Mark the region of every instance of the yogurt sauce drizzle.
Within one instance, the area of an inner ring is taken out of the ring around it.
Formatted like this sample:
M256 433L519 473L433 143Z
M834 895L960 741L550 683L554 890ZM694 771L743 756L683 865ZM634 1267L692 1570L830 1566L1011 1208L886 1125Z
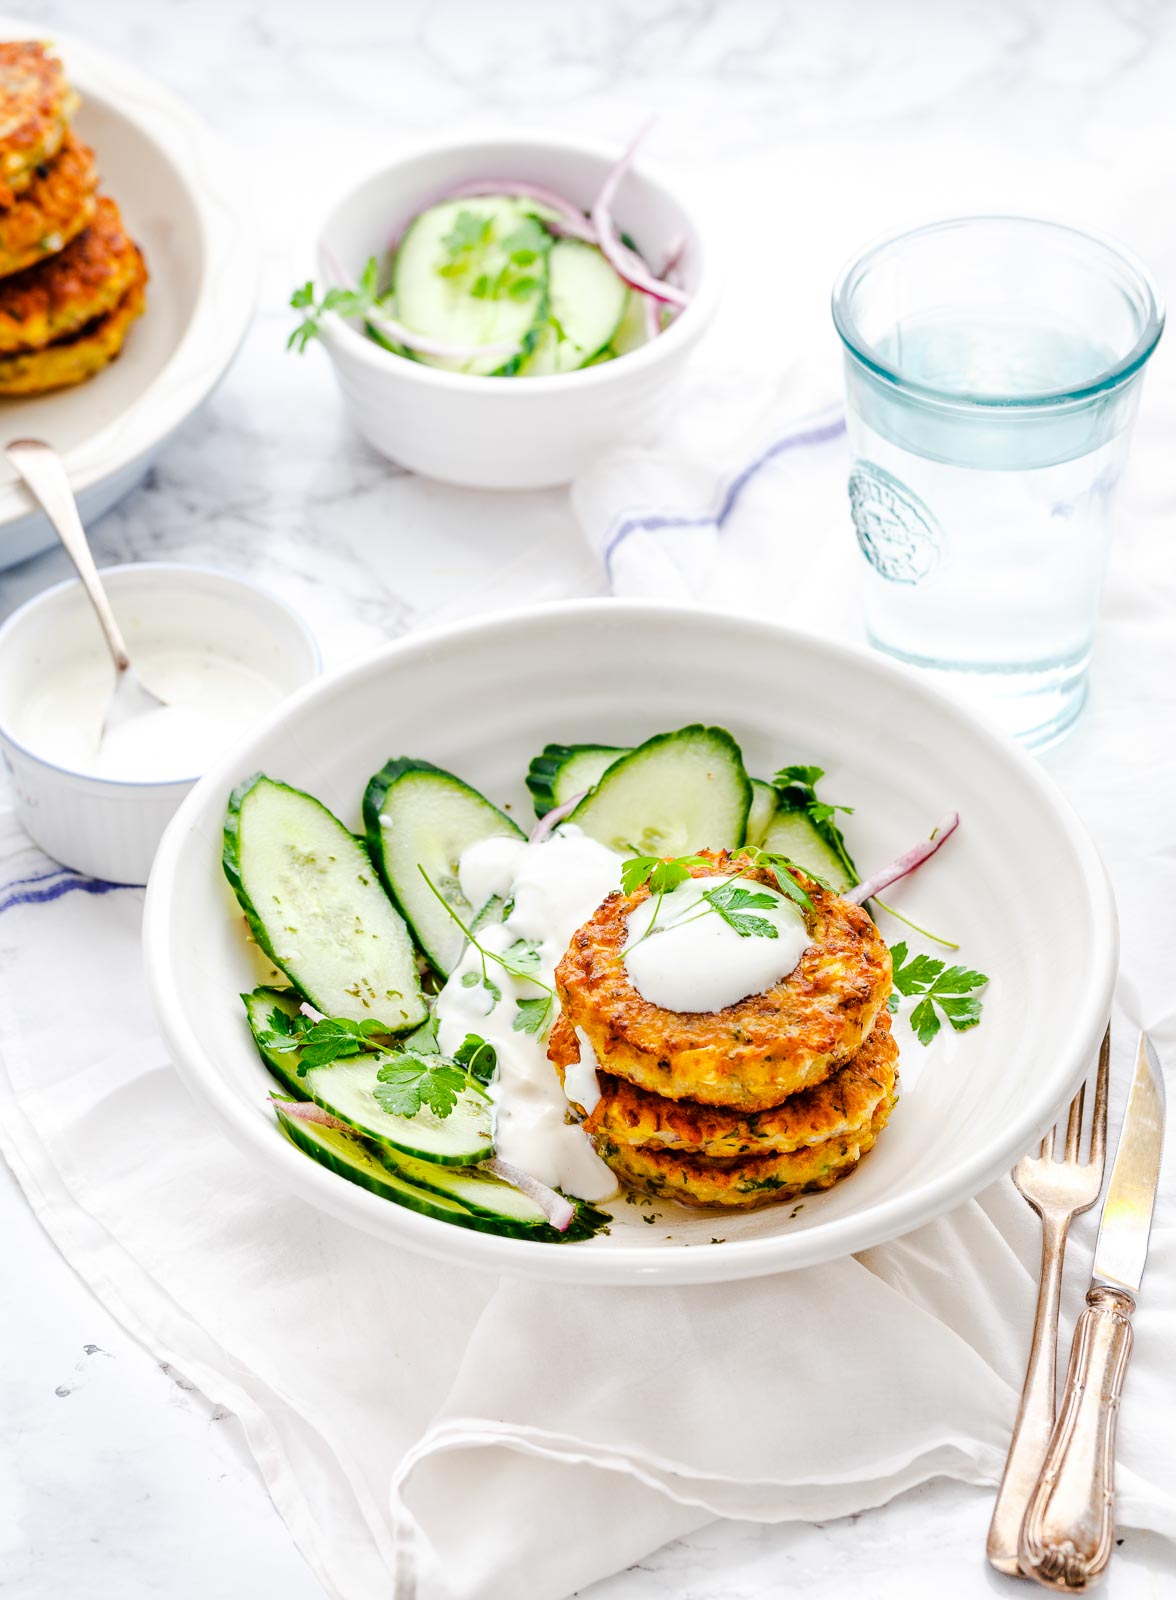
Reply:
M751 912L776 926L778 936L741 935L708 906L702 894L730 880L716 875L688 879L663 896L659 909L656 895L644 901L629 915L625 967L632 985L647 1002L672 1012L716 1012L752 994L761 993L792 971L811 942L799 907L777 891L753 880L746 887L772 897L773 906ZM654 932L644 938L657 911Z
M543 1183L589 1201L605 1200L618 1192L617 1179L596 1154L580 1126L567 1122L568 1100L546 1055L546 1038L514 1031L517 999L541 998L545 991L527 978L518 978L490 961L486 973L503 994L499 1001L482 985L463 986L466 974L483 975L480 953L470 945L439 995L435 1009L440 1050L451 1055L471 1031L488 1040L498 1052L498 1074L489 1091L495 1103L495 1147L499 1158L518 1166ZM487 950L503 955L521 938L536 943L539 953L538 981L552 988L555 969L576 929L587 921L607 895L618 887L620 857L567 824L545 841L532 845L523 840L493 839L474 844L462 854L458 874L462 892L472 906L481 907L494 895L514 904L505 922L478 929L477 938ZM590 1110L599 1094L595 1081L595 1059L587 1051L567 1084L573 1097ZM550 1021L559 1003L553 1000Z

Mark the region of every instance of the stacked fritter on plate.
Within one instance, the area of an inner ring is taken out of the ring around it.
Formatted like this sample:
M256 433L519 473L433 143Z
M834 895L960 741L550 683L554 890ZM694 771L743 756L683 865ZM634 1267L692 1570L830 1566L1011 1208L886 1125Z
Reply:
M67 83L61 63L41 42L0 42L0 396L33 395L74 385L94 375L118 355L130 324L143 312L147 271L140 251L124 232L116 202L98 193L98 172L94 154L77 136L69 124L79 100Z
M630 982L623 960L629 915L649 896L648 888L610 896L573 939L555 974L562 1011L552 1031L548 1054L562 1079L571 1065L594 1056L601 1096L583 1123L599 1154L625 1185L685 1205L748 1208L794 1197L805 1190L827 1188L849 1173L877 1140L897 1096L897 1052L886 1004L892 984L890 950L867 913L798 872L794 875L812 903L805 916L810 942L794 970L770 988L717 1012L672 1013L645 1001ZM747 867L724 852L701 852L707 863L691 870L699 877ZM775 887L769 873L744 869L743 878Z

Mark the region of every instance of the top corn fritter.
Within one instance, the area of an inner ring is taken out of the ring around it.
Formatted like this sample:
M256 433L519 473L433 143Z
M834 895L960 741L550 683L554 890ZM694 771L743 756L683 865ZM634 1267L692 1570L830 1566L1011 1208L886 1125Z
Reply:
M867 913L795 870L794 876L812 900L805 918L811 943L793 970L771 987L716 1012L670 1012L646 1001L631 984L623 959L630 913L649 896L648 887L611 895L575 935L555 974L562 1011L574 1027L581 1029L607 1071L662 1096L751 1111L777 1105L787 1096L829 1077L858 1050L872 1029L891 989L891 959L887 945ZM736 853L704 851L705 865L691 869L699 877L746 867ZM749 869L741 877L773 887L768 873Z
M0 42L0 207L7 207L33 183L39 169L56 156L62 146L78 99L66 81L61 62L48 52L46 45L37 41Z

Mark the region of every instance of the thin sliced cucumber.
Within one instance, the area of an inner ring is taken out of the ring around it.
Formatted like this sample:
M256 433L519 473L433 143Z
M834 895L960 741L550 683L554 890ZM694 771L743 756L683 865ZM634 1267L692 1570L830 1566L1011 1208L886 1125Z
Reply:
M611 342L623 321L630 291L597 247L575 239L561 238L552 246L549 257L549 322L532 355L521 364L518 375L538 376L575 370L594 360Z
M315 1007L331 1017L381 1021L390 1032L401 1032L422 1022L426 1015L412 943L404 923L378 881L362 843L316 799L258 773L237 788L231 796L225 822L223 866L258 944Z
M462 853L473 843L498 837L522 840L525 836L514 822L475 790L455 776L424 761L404 758L389 761L369 782L364 795L363 812L369 851L387 890L405 916L420 947L436 969L446 977L460 959L466 943L465 935L433 894L421 872L421 867L467 927L481 907L471 907L459 888L458 867Z
M630 291L624 314L611 342L612 352L617 356L627 354L649 342L649 329L647 319L647 297L638 291Z
M748 818L745 842L750 845L762 846L765 835L777 808L777 795L772 785L763 780L751 779L752 797Z
M546 1242L575 1242L590 1236L609 1221L607 1215L589 1206L577 1205L577 1217L563 1235L550 1226L539 1208L518 1191L487 1174L466 1174L459 1168L447 1168L399 1157L385 1147L375 1146L351 1131L310 1123L283 1113L280 1103L275 1105L280 1127L293 1144L331 1170L375 1194L423 1214L475 1230ZM428 1185L414 1181L414 1173L428 1179Z
M695 725L656 736L617 760L606 772L597 786L573 811L568 820L582 827L585 833L618 852L674 856L704 848L732 848L744 842L752 791L738 745L726 730Z
M463 360L412 353L418 361L444 369L482 375L515 374L537 344L548 320L548 251L539 252L525 270L512 273L513 289L492 290L510 259L509 242L528 218L529 208L508 197L491 196L447 201L419 213L405 234L396 252L392 285L400 321L417 332L460 345L513 345L513 355L494 354ZM449 243L460 215L478 217L487 231L478 249L456 254Z
M556 806L561 805L578 794L591 790L619 757L628 753L627 749L587 744L569 745L547 744L541 754L531 761L525 782L533 797L536 816L541 817Z
M299 1052L280 1052L263 1043L275 1008L290 1016L297 1012L299 1001L295 991L261 988L243 997L251 1030L261 1055L280 1082L298 1097L309 1098L360 1132L408 1156L445 1165L467 1165L490 1158L494 1154L490 1102L473 1088L464 1091L448 1118L439 1118L425 1106L412 1119L385 1112L373 1095L380 1067L390 1057L373 1053L298 1072Z
M769 825L762 842L763 848L769 852L783 854L802 868L825 880L835 891L841 892L859 881L857 873L847 871L844 861L803 810L778 810Z

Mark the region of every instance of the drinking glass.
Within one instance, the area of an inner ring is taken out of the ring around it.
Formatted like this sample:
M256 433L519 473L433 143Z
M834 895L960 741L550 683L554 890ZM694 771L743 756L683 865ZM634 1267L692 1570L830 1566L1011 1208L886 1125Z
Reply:
M1116 247L1071 228L1033 219L995 216L948 220L882 242L847 267L833 289L833 317L843 345L852 465L849 492L854 527L865 561L865 614L870 641L880 649L932 672L944 685L973 700L1030 748L1051 744L1071 726L1084 701L1109 537L1145 365L1159 340L1165 318L1156 292L1143 268Z

